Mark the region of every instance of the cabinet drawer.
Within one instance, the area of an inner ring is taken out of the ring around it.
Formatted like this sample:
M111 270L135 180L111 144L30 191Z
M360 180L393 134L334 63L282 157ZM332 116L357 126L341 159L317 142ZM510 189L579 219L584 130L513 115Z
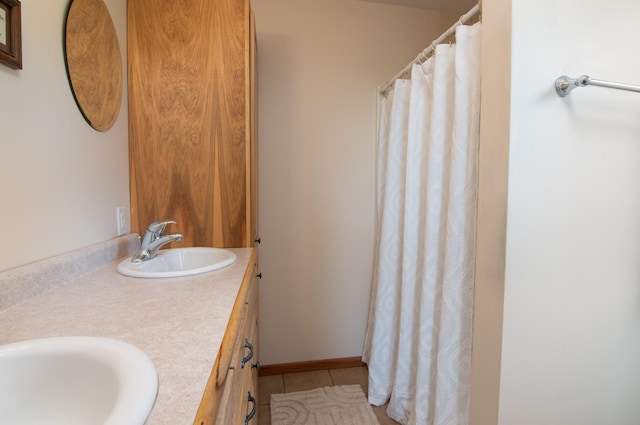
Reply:
M253 384L253 375L257 376L257 372L251 373L238 373L234 370L230 370L228 377L230 378L224 390L220 405L221 407L216 418L215 425L257 425L257 410L258 406L257 395L257 388Z
M258 364L258 340L257 327L258 313L257 309L258 297L258 289L256 279L254 278L251 286L248 291L247 296L242 315L242 319L240 329L230 367L238 370L256 368Z
M239 419L236 423L239 425L257 425L258 421L257 413L258 407L258 388L254 384L253 376L258 376L257 369L253 368L252 370L244 374L244 380L242 390L243 398L243 402Z
M258 407L257 394L257 388L253 387L252 373L237 373L235 370L230 372L234 375L233 385L227 385L221 406L224 406L216 419L215 425L257 425L257 411Z

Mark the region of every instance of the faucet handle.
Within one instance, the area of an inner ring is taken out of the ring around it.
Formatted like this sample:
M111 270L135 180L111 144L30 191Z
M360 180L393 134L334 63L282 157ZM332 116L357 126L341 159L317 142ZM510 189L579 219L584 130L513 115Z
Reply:
M172 224L176 224L176 221L170 220L164 220L162 221L154 222L148 225L147 231L152 232L156 234L162 234L162 233L167 225Z

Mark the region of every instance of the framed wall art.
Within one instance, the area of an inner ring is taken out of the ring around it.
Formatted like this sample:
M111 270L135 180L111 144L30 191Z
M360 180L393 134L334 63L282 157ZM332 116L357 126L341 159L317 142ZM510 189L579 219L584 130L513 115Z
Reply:
M21 4L19 0L0 0L0 63L4 64L12 68L18 69L22 69L21 23Z

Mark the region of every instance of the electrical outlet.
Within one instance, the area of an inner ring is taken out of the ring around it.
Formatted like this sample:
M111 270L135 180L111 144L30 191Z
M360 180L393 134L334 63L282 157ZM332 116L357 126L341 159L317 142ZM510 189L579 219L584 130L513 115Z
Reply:
M123 206L116 208L117 220L117 232L118 236L130 233L129 223L127 211L127 208Z

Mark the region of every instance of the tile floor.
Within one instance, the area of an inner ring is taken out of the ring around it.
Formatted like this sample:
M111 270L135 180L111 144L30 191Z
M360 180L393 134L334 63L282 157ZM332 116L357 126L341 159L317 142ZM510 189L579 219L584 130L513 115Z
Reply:
M368 374L367 369L364 365L363 367L336 369L268 376L259 377L259 400L258 425L270 425L270 398L271 394L290 392L303 391L326 386L360 384L366 395L368 388ZM398 423L387 417L385 412L386 406L372 406L380 425L396 425Z

